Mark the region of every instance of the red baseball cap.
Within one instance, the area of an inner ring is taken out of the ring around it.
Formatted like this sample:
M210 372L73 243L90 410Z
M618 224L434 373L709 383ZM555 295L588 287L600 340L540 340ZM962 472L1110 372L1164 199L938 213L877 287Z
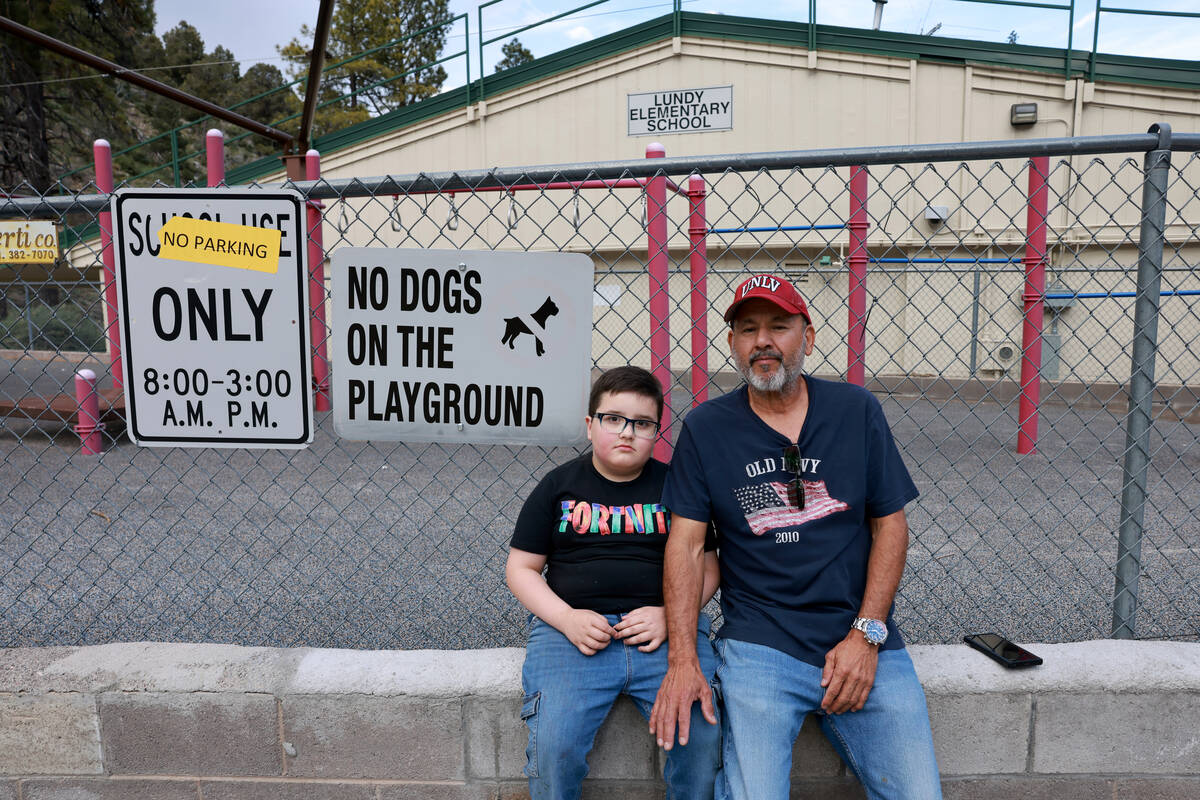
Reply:
M788 281L772 275L760 274L749 278L738 286L734 294L734 299L725 312L724 318L727 323L731 322L738 307L748 299L759 298L769 301L790 314L800 314L810 325L812 322L805 301L796 288Z

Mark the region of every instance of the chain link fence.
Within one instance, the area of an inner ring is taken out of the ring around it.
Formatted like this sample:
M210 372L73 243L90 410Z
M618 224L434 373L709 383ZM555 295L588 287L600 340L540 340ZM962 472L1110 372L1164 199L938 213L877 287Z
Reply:
M817 376L860 379L879 397L922 496L908 507L912 535L907 569L897 600L897 619L909 642L951 642L970 630L998 630L1022 641L1074 641L1113 635L1194 640L1200 637L1200 199L1200 136L1155 135L748 155L298 183L296 187L323 206L323 247L363 246L582 252L594 262L592 361L596 369L634 362L669 375L673 438L692 403L738 386L720 316L740 280L757 271L786 276L807 296L817 329L816 350L806 365ZM132 640L213 641L252 645L378 648L463 648L521 644L525 616L502 581L507 542L521 501L545 471L576 453L567 449L346 441L335 436L330 414L320 414L314 443L302 451L137 448L125 438L119 393L112 391L102 455L81 455L69 395L74 369L90 366L109 390L99 239L84 233L53 268L3 267L0 369L0 646L84 644ZM0 209L9 218L52 218L77 230L103 210L104 195L84 194L6 201ZM1161 177L1166 203L1146 187Z

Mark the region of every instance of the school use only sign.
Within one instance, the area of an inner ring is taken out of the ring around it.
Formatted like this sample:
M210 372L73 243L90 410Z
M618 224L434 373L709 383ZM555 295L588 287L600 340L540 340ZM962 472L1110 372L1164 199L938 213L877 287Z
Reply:
M340 437L359 440L566 446L583 442L591 355L593 265L583 254L365 248L340 248L332 254L331 349L335 430Z
M130 436L138 445L272 448L301 448L313 440L308 287L303 202L298 192L227 189L165 190L129 189L117 192L112 201L121 335Z

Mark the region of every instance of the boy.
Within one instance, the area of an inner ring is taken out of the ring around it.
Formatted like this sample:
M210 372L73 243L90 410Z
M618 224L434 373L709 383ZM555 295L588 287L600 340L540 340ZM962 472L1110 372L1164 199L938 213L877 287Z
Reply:
M524 700L521 715L530 730L526 769L532 800L578 799L595 735L619 694L627 693L647 720L667 665L666 627L663 607L662 568L670 517L660 498L667 465L650 458L662 415L663 391L654 375L638 367L620 367L601 374L592 387L585 424L592 451L550 471L528 497L518 518L506 567L507 584L519 601L534 615L523 672ZM664 769L668 799L710 800L719 759L719 725L701 724L699 705L690 743L669 751ZM717 661L708 636L709 620L701 613L696 648L706 678L711 682ZM702 605L710 599L719 584L717 562L711 539L705 546Z

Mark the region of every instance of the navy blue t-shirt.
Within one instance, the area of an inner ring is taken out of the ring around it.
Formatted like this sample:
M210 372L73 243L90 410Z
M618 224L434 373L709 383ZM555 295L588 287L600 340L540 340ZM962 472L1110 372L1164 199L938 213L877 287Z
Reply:
M718 636L769 646L822 668L826 653L844 638L860 608L866 584L868 558L872 541L868 520L897 512L919 494L897 450L879 401L862 387L806 376L809 406L799 439L806 503L799 511L788 488L792 475L783 468L783 451L792 443L751 411L746 386L697 406L685 419L664 487L663 502L675 516L716 523L721 571L721 604L724 622ZM904 647L889 610L887 650Z

